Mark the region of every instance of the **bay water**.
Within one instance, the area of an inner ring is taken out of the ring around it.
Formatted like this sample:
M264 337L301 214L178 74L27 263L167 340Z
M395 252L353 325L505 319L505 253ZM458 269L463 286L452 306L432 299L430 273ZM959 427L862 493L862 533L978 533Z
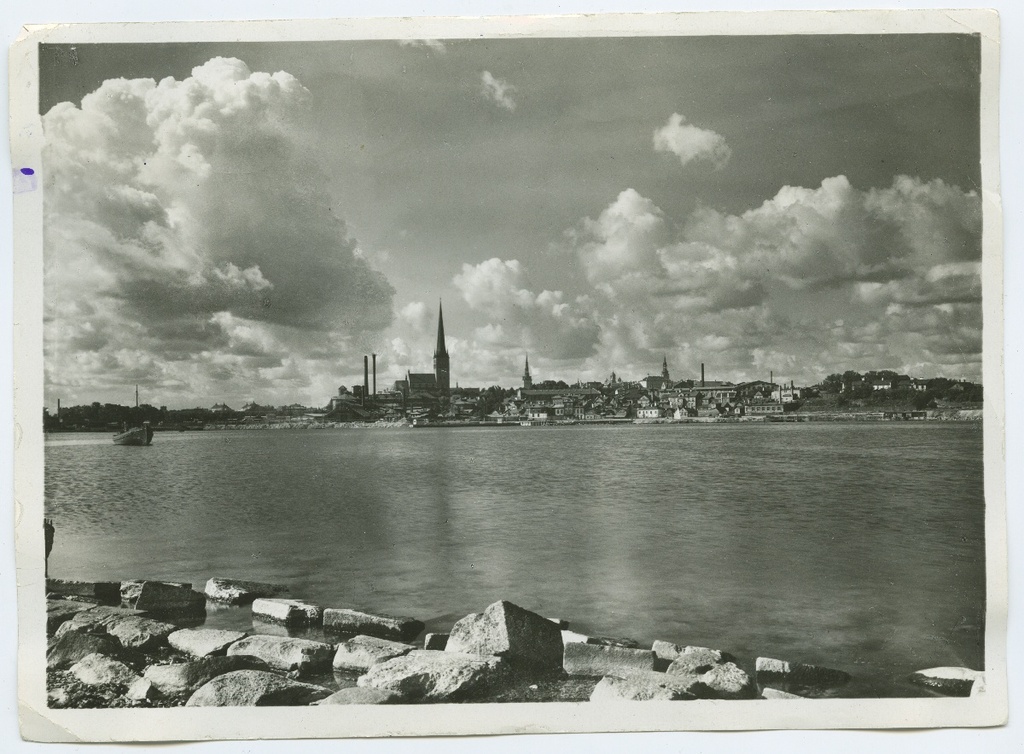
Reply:
M766 656L844 669L855 677L841 694L861 696L921 694L905 680L912 670L948 664L983 668L985 569L982 423L850 423L349 429L157 433L152 447L115 447L107 434L48 435L45 447L45 509L57 528L49 575L80 580L155 579L192 582L198 590L213 576L283 583L293 596L329 607L352 607L420 618L433 630L446 630L459 618L503 598L592 634L715 647L745 660ZM209 625L248 627L247 609L209 612Z

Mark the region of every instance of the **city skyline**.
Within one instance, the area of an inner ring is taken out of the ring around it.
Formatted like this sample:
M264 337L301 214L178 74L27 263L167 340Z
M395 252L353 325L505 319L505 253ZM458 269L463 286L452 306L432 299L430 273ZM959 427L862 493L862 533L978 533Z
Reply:
M444 298L453 385L514 384L528 352L536 379L603 380L610 372L656 374L664 356L680 376L713 364L716 377L737 382L777 374L810 385L834 371L879 369L981 381L981 316L977 37L966 35L808 37L146 45L44 46L39 99L46 133L46 401L116 400L137 382L152 405L295 399L313 405L361 377L361 354L375 352L384 385L431 364L435 301Z

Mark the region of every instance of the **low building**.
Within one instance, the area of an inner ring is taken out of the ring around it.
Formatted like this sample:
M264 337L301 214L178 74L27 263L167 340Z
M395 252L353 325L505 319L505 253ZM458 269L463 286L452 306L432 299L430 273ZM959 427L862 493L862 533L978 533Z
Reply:
M752 416L763 415L782 414L784 411L784 405L780 402L770 402L768 403L756 403L746 404L744 408L745 413Z

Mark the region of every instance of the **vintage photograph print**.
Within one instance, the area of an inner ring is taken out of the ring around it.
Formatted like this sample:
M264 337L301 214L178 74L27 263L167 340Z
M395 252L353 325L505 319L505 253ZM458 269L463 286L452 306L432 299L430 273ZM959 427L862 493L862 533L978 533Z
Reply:
M381 21L37 28L18 44L11 63L30 85L15 95L15 149L18 275L19 489L27 510L20 525L23 731L28 736L126 739L735 728L993 725L1005 719L1000 223L994 167L998 24L993 13L932 14L897 25L810 14L587 19Z

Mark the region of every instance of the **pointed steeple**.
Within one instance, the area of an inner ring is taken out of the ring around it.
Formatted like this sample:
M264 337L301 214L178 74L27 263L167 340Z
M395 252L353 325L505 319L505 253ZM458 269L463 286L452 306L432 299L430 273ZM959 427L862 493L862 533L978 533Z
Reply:
M532 389L532 379L529 368L528 353L525 359L525 367L523 377L523 385L524 389Z
M670 377L667 362L667 355L663 359L663 363L662 376L666 383L670 381Z
M437 340L435 351L435 357L438 355L448 355L446 348L443 321L443 311L441 303L439 299L439 314Z
M445 341L443 321L443 311L439 299L439 313L437 343L434 354L434 365L436 384L438 390L443 394L447 394L450 389L450 362L449 355L446 348Z

